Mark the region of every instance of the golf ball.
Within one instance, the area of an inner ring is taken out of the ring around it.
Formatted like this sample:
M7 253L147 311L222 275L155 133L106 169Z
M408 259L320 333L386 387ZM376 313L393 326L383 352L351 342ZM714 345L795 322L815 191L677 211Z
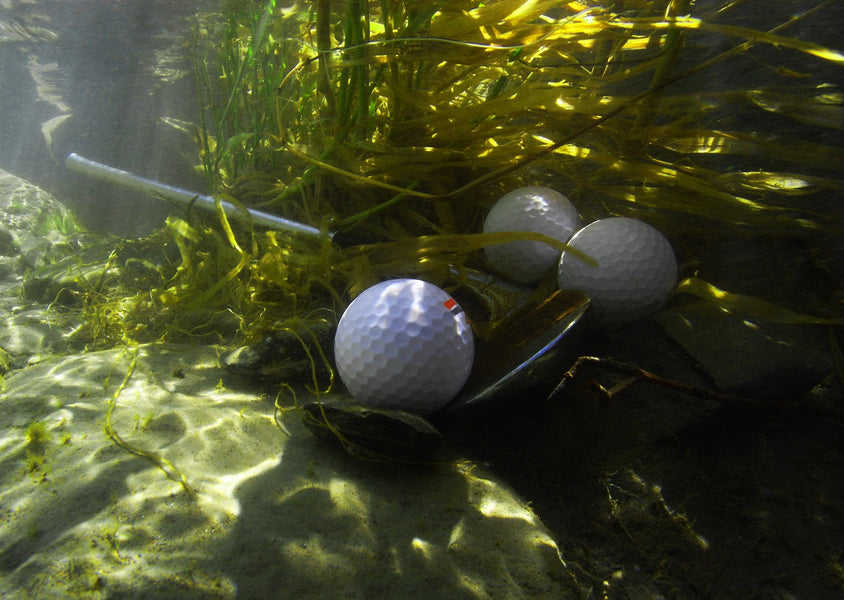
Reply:
M676 285L678 271L676 257L668 240L655 228L639 220L623 217L614 217L596 221L580 229L569 241L569 245L596 260L599 265L593 266L569 251L562 253L558 270L558 284L561 289L578 289L591 297L591 309L604 324L618 324L650 314L663 307Z
M538 186L517 188L506 194L495 203L486 217L483 228L484 232L523 231L538 232L567 243L571 235L581 226L577 210L565 196L550 188ZM487 246L485 252L491 267L508 278L521 283L535 283L559 260L560 251L542 242L525 240Z
M335 337L335 359L339 375L353 397L363 404L381 408L392 408L420 414L428 414L443 406L457 395L469 376L474 356L474 339L466 315L453 298L435 285L417 279L397 279L383 282L367 289L350 304L340 319Z

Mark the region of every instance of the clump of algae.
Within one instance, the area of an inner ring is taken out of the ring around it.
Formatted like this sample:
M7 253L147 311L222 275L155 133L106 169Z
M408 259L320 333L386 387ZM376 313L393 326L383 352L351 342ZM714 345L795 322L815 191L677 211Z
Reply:
M43 421L34 421L28 427L26 431L26 461L25 472L32 475L39 474L42 479L48 475L51 471L47 458L48 448L52 437Z

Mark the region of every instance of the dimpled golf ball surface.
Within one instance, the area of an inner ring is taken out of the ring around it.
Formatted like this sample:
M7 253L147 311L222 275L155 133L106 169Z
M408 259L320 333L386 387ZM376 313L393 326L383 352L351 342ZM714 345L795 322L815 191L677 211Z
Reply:
M433 284L413 279L397 279L383 282L367 289L352 302L341 317L335 337L335 358L339 375L353 397L363 404L381 408L392 408L420 414L428 414L440 408L456 396L466 381L471 370L474 353L474 341L467 317L458 304L445 292Z
M538 232L566 243L580 225L577 210L565 196L550 188L538 186L531 186L516 189L506 194L493 205L485 220L483 232L522 231ZM542 242L525 240L487 246L485 252L491 267L511 280L522 283L535 283L559 260L560 251Z
M622 217L614 217L596 221L576 232L568 244L598 261L596 268L568 251L561 255L558 271L558 284L561 289L577 289L590 296L592 309L599 320L607 324L616 324L632 320L655 312L663 306L676 285L678 268L675 255L669 242L657 229L639 220Z

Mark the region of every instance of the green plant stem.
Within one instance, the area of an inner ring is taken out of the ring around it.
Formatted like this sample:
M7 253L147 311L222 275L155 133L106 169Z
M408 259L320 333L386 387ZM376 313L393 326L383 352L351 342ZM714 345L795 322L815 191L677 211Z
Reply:
M105 417L104 429L107 436L115 445L132 454L151 461L170 479L179 483L189 497L194 497L194 490L189 486L185 477L170 461L153 453L134 446L123 440L112 426L112 416L120 393L125 389L135 370L138 358L138 347L134 346L129 367L122 381L109 401Z
M664 45L665 50L656 67L649 89L654 89L655 93L650 94L639 104L639 113L637 117L636 128L646 127L652 122L655 106L665 86L664 82L668 81L679 59L685 40L685 32L671 27L665 35ZM666 20L670 21L678 16L689 13L690 0L674 0L670 3Z
M331 6L330 0L317 0L316 13L317 46L318 56L318 89L325 100L324 117L331 119L335 118L337 113L336 101L331 86L331 70L330 66L332 45L331 40L330 18Z
M346 231L361 222L395 205L404 198L408 196L407 191L413 191L419 181L415 181L408 185L407 190L400 192L388 200L378 205L364 211L362 211L343 220L339 223L337 229L341 231Z

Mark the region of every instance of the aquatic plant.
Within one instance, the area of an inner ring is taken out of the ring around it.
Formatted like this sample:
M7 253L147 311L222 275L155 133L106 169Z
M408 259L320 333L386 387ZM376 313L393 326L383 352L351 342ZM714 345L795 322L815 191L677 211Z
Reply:
M673 238L727 227L741 236L764 229L807 239L835 234L838 206L819 205L823 195L840 195L842 94L834 79L844 64L844 53L787 35L790 28L830 7L825 0L763 32L733 18L746 1L637 0L609 2L368 0L297 2L284 8L272 0L264 3L230 2L224 15L205 15L198 21L195 45L201 120L189 130L198 143L199 163L214 191L230 202L351 234L367 243L347 248L273 231L258 231L229 222L221 210L215 219L171 218L164 234L178 249L179 259L153 274L149 289L134 295L114 294L96 310L113 312L132 339L206 335L238 329L243 336L285 327L284 318L302 319L327 304L341 308L348 298L384 276L417 275L441 284L447 282L448 266L485 266L480 248L512 238L475 234L489 205L507 189L539 182L566 191L588 220L609 214L644 215ZM714 89L703 77L728 70L754 72L755 78L727 79ZM685 291L725 301L730 297L691 281ZM842 292L838 288L825 316L839 317ZM759 125L788 124L791 135Z
M43 481L51 469L47 461L48 446L51 440L51 436L44 422L36 420L31 423L27 428L25 435L26 439L26 464L25 469L26 473L33 474L40 473L39 481Z
M119 397L134 373L138 358L138 348L136 346L130 349L129 366L124 377L112 395L108 403L104 419L104 433L115 445L127 452L150 461L170 479L179 484L188 497L193 497L194 491L189 485L184 475L172 462L156 453L139 447L128 442L117 432L112 423L112 417Z

